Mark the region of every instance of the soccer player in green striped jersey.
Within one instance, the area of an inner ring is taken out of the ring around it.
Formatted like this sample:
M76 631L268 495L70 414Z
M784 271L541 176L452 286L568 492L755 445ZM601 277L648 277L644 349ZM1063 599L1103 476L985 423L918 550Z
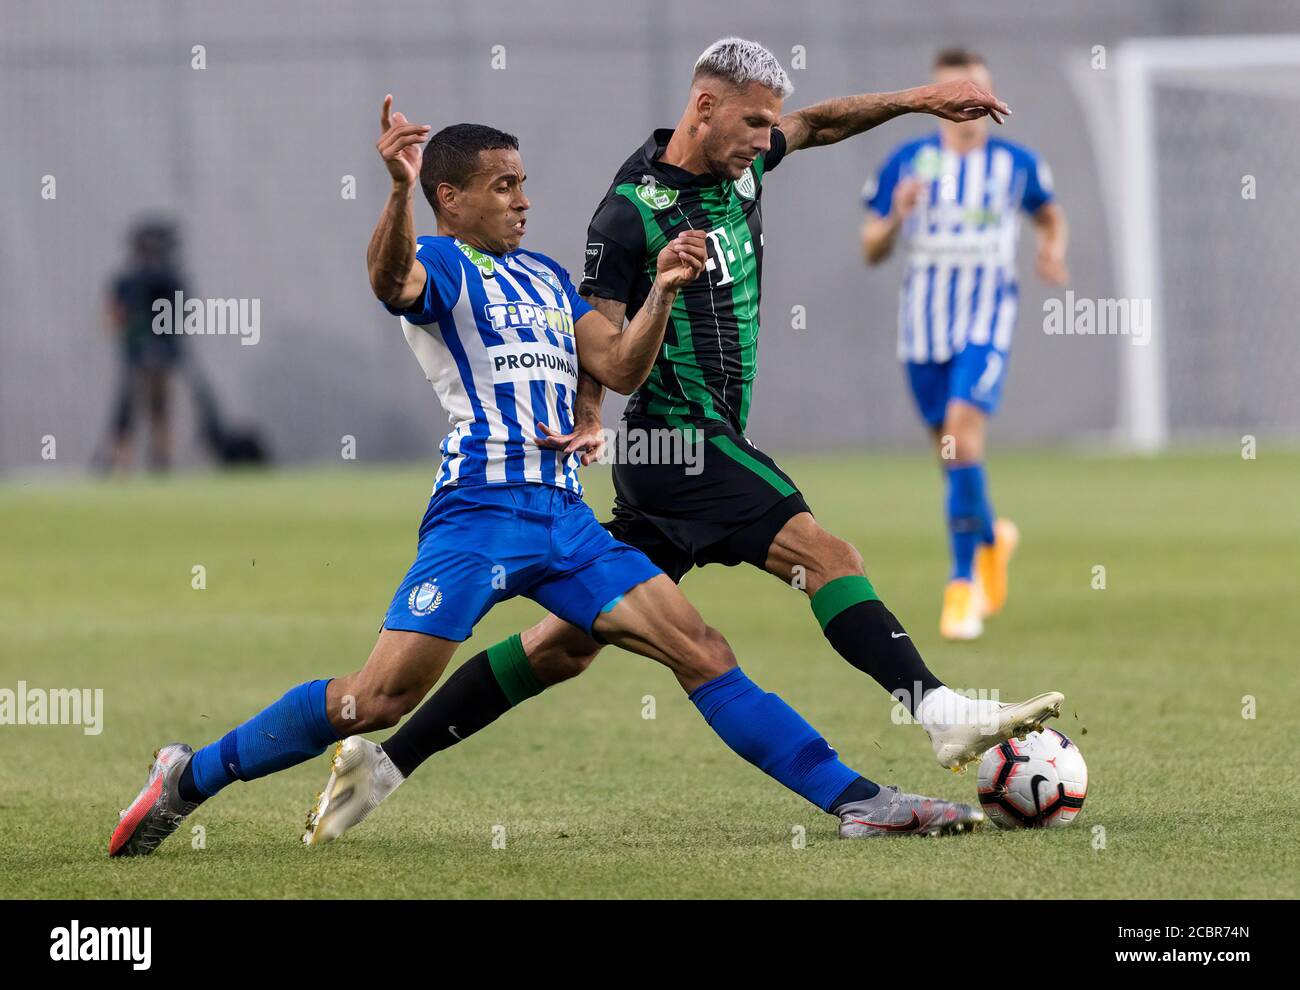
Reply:
M989 116L1000 123L1007 106L970 80L885 94L866 94L834 99L786 114L781 107L793 87L776 57L757 43L729 37L710 46L696 63L688 103L676 129L658 130L620 166L590 225L581 293L617 327L640 309L652 283L656 253L682 229L703 230L709 245L706 273L677 294L662 348L649 376L627 405L625 425L629 438L670 433L702 455L670 463L632 456L614 459L616 501L609 529L618 539L643 551L676 581L695 565L751 563L804 591L826 638L842 657L907 705L930 736L940 765L956 770L1002 739L1056 713L1063 696L1054 692L1014 705L968 699L949 689L927 668L908 635L875 593L856 548L820 527L792 478L744 436L756 376L763 238L761 202L766 176L794 151L838 142L905 113L924 112L959 121ZM528 697L585 669L602 645L585 632L549 615L540 624L472 658L382 747L403 777L433 753L456 743ZM541 427L555 447L593 459L601 446L599 387L579 386L578 428L560 437Z

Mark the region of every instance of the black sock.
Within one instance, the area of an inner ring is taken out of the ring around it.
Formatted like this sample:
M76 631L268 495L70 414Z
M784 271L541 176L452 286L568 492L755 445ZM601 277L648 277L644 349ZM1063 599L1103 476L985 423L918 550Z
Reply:
M813 596L812 606L826 637L837 652L854 667L872 677L889 693L905 703L913 714L925 694L943 684L926 666L915 646L899 622L877 597L868 580L861 576L847 576L830 581Z
M184 769L178 783L178 793L183 801L199 804L206 800L207 796L197 789L193 775L193 759L191 758Z
M430 756L454 745L490 724L512 707L542 690L528 664L518 634L465 662L395 733L382 743L383 749L403 776L408 776Z
M832 814L839 808L846 804L868 800L876 796L880 791L879 785L860 776L855 780L831 803Z

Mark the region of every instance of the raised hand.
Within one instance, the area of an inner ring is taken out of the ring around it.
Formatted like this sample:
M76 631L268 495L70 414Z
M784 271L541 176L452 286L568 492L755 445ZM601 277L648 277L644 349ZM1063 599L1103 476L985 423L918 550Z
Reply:
M385 97L381 114L381 137L375 144L395 184L414 186L418 180L421 166L421 145L429 136L430 126L410 123L401 112L392 112L393 96L389 94Z
M707 261L707 237L703 230L687 230L677 235L657 256L657 268L658 280L664 289L674 291L694 281L704 269Z
M989 91L969 80L959 80L925 87L921 110L954 121L967 121L989 116L998 124L1003 124L1005 115L1011 114L1010 107Z

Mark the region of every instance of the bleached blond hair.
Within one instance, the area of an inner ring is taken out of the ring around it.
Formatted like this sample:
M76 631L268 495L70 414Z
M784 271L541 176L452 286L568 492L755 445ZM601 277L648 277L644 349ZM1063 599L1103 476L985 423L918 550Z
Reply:
M788 75L774 54L759 43L736 37L727 37L714 42L696 60L693 76L708 75L720 78L743 89L751 82L758 82L785 99L793 92L793 85Z

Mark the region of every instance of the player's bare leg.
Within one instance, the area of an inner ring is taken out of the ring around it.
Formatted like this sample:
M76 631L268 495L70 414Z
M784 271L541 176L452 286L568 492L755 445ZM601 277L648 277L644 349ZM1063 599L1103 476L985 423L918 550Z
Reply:
M575 677L587 669L603 647L580 629L554 615L548 614L538 623L521 633L521 642L529 664L541 685L549 687Z
M331 776L308 815L302 842L312 846L332 841L367 818L373 810L405 780L413 766L404 771L396 765L385 747L400 751L401 741L388 740L381 746L354 734L337 745L331 761ZM577 675L591 663L600 647L587 633L551 615L523 634L523 644L532 651L529 660L541 686L545 687ZM364 690L372 699L368 706L384 722L383 713L408 712L429 688L408 678L411 667L398 661L400 655L387 652L375 656L358 677L370 673ZM427 735L446 733L445 743L458 742L490 722L462 717L466 713L463 708L456 717L460 723L448 722L429 734L419 725L409 725L402 731L422 742ZM477 657L463 665L452 680L464 675L473 680ZM418 648L421 640L444 641L414 633L402 633ZM434 709L425 713L428 722L437 722L437 704ZM339 689L338 699L345 699L346 684ZM440 674L450 656L449 651L438 669ZM368 724L364 731L385 726ZM438 750L431 748L424 758Z
M940 625L941 634L952 641L977 639L983 632L983 619L1000 611L1007 599L1009 563L1019 541L1018 529L1011 520L994 518L987 494L983 468L988 416L980 407L960 399L949 400L943 424L934 431L934 439L949 485L948 513L953 551L953 574L945 589Z
M877 596L863 570L862 557L853 546L824 530L809 513L799 513L788 521L768 549L767 571L802 588L811 600L814 612L832 646L852 665L873 677L884 689L904 703L929 734L937 760L947 769L959 770L1004 739L1023 734L1058 713L1063 696L1053 691L1020 703L1004 704L990 700L971 700L949 689L928 669L907 632Z
M177 742L158 749L144 788L122 814L110 841L110 856L150 854L204 800L235 780L252 780L310 759L338 740L362 732L390 727L415 706L441 676L458 643L412 632L387 630L381 633L364 668L346 677L308 682L289 691L281 699L217 741L196 752ZM339 807L383 800L356 786L351 793L330 792Z
M331 721L337 728L353 727L336 746L331 759L331 775L307 817L303 843L314 844L330 841L363 820L405 780L380 747L356 734L395 726L404 715L415 708L440 677L459 643L411 631L383 630L363 670L330 683L327 703Z
M643 582L613 601L596 619L592 629L601 638L666 665L712 727L735 752L822 809L839 817L842 838L912 834L941 835L972 829L984 820L982 812L972 806L907 794L891 787L879 787L842 764L814 729L779 698L761 691L739 668L727 641L704 621L666 574ZM400 772L381 747L356 738L345 743L330 783L341 790L357 787L365 797L350 802L351 810L319 816L303 839L312 844L331 840L364 818L371 808L397 785L390 783ZM530 667L522 642L528 641L541 676L566 678L588 665L598 650L596 640L552 616L523 636L513 662ZM507 683L519 673L498 675Z
M901 792L897 787L880 787L845 767L814 729L775 695L766 694L744 675L723 636L709 627L668 577L663 574L633 589L614 608L598 617L593 629L602 638L667 665L714 730L733 751L840 820L839 833L843 839L907 834L946 835L974 829L985 819L982 812L971 806Z
M511 640L467 661L443 688L447 700L435 695L407 725L381 746L355 736L339 744L333 760L331 778L308 817L303 842L313 845L332 841L359 823L427 757L483 728L525 695L576 676L593 661L601 646L586 632L550 614L519 637L518 646ZM658 622L674 624L662 636L653 656L673 669L686 690L735 666L729 650L720 651L717 634L706 630L694 609L679 615L682 596L665 576L672 593L659 592L659 578L631 590L618 604L621 619L631 624L625 636L648 652L656 606L671 608ZM532 676L532 687L520 683ZM597 622L609 622L603 614ZM654 584L650 592L640 590Z

